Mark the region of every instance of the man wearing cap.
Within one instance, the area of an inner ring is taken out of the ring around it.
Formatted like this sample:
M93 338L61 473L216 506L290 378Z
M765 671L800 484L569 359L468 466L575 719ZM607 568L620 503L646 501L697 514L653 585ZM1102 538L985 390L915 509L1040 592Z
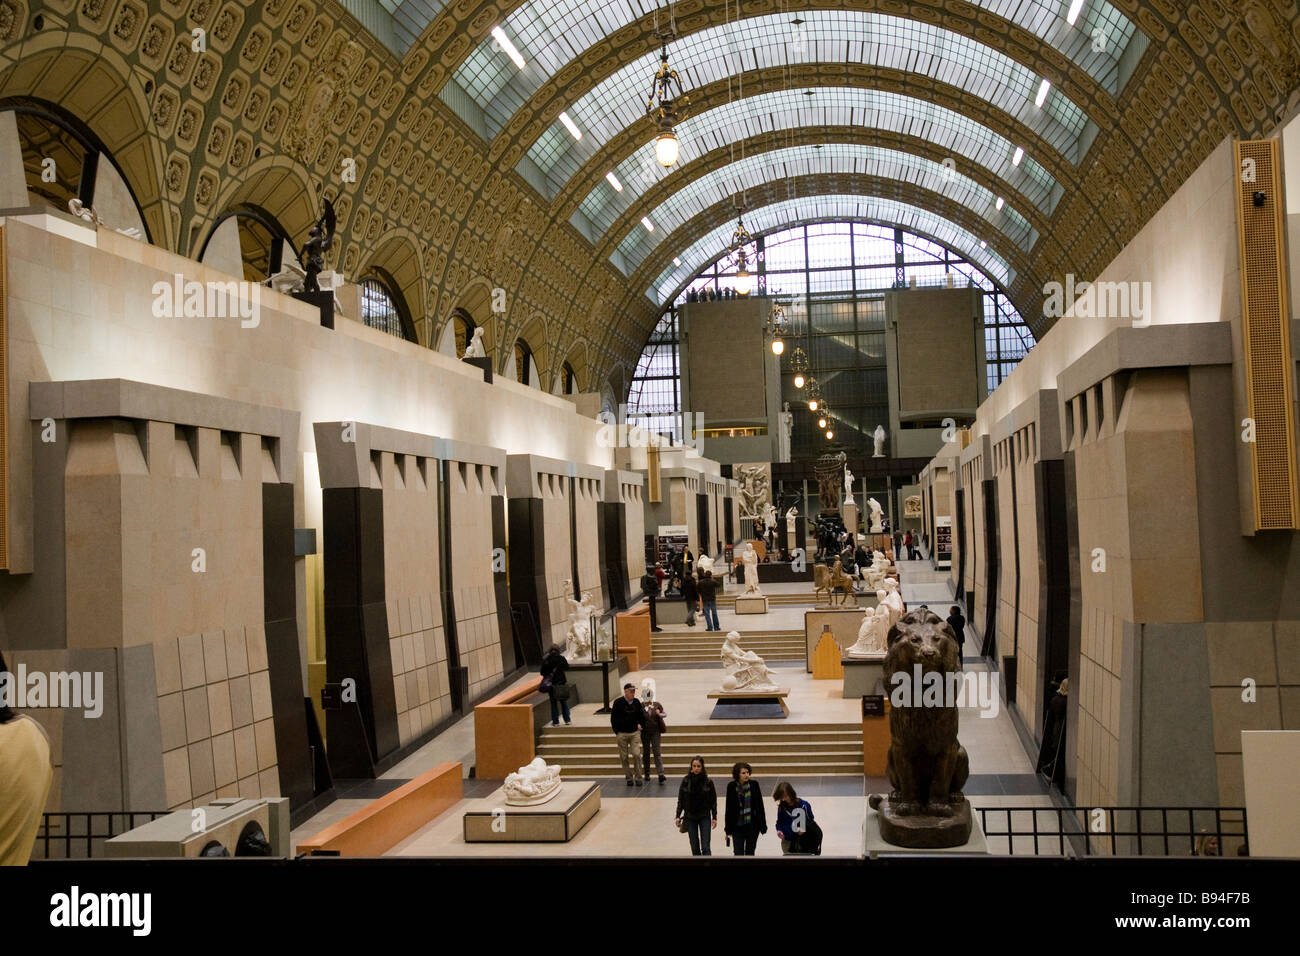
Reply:
M641 731L646 725L647 717L642 703L635 695L635 686L631 683L625 683L622 696L614 701L611 710L611 724L618 740L619 755L627 786L643 785L641 762Z

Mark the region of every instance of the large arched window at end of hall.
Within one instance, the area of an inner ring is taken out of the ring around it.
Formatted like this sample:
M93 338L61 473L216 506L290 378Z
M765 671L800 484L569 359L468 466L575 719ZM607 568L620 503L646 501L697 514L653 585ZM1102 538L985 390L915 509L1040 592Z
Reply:
M44 205L66 214L70 212L70 201L77 200L87 209L92 209L106 228L119 230L148 242L149 236L139 205L115 160L85 123L60 108L42 101L12 99L0 101L1 127L9 138L16 127L18 148L22 157L27 200L22 200L20 187L8 203L17 206ZM8 125L11 116L15 126Z
M409 341L416 341L413 324L400 293L395 291L395 285L386 274L376 270L360 281L361 315L363 323L368 326Z
M241 275L248 282L263 282L281 271L287 261L296 261L297 255L287 233L275 217L258 206L244 204L232 208L219 219L205 243L199 257L201 262L232 275Z
M869 449L873 427L890 422L885 343L884 293L890 289L933 286L977 287L983 292L987 388L990 393L1007 377L1036 341L1001 286L963 255L935 241L900 228L870 222L820 222L765 233L758 262L760 287L792 306L793 336L787 336L781 395L796 409L806 396L794 387L791 362L795 345L804 352L830 406L838 447ZM677 293L648 339L629 390L628 418L651 431L681 439L681 394L676 307L696 295L722 292L734 286L735 263L725 256L704 268ZM816 457L828 448L810 414L794 415L791 456L796 459Z

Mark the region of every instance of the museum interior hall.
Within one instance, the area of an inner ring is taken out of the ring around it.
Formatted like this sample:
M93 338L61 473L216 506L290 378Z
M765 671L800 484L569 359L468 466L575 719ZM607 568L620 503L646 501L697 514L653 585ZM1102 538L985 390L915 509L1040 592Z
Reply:
M1300 2L1291 0L0 0L0 863L83 878L142 861L193 860L174 876L271 857L281 880L371 863L518 864L840 867L1114 865L1138 857L1242 869L1300 857L1300 350Z

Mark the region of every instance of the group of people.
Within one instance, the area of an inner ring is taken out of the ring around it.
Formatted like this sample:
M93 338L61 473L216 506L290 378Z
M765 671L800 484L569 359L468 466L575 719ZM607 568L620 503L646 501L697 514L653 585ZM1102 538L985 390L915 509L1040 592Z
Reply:
M696 573L694 557L688 546L670 559L670 569L666 571L658 561L641 581L648 597L659 598L664 581L668 581L667 589L662 591L664 598L674 594L680 596L687 608L686 625L696 627L696 614L700 612L704 616L707 631L716 632L721 630L717 610L716 599L723 585L713 577L712 570L702 570Z
M702 288L689 290L686 297L686 302L694 302L727 300L735 298L741 298L740 294L733 289L725 288L720 290L715 287L711 286L706 289Z
M636 696L634 684L627 683L611 707L611 726L617 737L620 760L627 787L640 787L650 780L652 757L660 785L666 784L661 751L661 739L666 730L666 712L658 700L643 701ZM723 822L725 838L736 856L753 856L759 836L768 833L767 816L760 784L752 778L752 766L740 761L732 767L732 781L727 785ZM715 785L707 773L704 758L696 755L680 784L673 824L688 836L692 855L711 855L711 834L718 824L718 800ZM809 803L798 796L792 785L784 781L778 784L771 797L776 803L775 829L784 853L820 854L822 834Z

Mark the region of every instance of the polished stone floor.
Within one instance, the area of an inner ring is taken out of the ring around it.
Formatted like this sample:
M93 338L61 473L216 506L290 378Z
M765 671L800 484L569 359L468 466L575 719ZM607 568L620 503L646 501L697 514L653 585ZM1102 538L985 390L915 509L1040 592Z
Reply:
M602 779L602 810L567 844L466 844L462 838L462 803L393 848L394 855L443 857L642 856L656 857L689 856L688 839L673 826L677 780L628 789L620 778ZM990 716L971 706L960 709L959 739L969 754L972 774L966 793L975 809L1044 808L1038 815L1040 829L1056 827L1052 805L1004 709ZM470 714L376 780L340 785L340 798L292 832L295 842L312 835L400 783L446 761L461 761L466 775L474 762L473 718ZM810 804L825 833L824 856L860 856L866 793L886 789L886 780L846 775L789 779ZM721 665L647 669L625 675L633 684L652 676L672 724L705 723L713 705L704 695L718 686ZM857 722L860 712L858 700L843 700L839 681L813 681L801 663L773 664L781 682L791 687L789 723ZM946 618L952 594L947 571L934 571L926 561L900 562L901 591L908 606L925 602ZM802 629L805 606L774 607L765 615L742 615L719 609L723 630L757 631ZM603 726L609 721L593 703L576 706L572 714L575 725ZM499 787L501 781L465 779L465 801L487 797ZM989 839L992 852L1033 853L1033 839L1017 836L1013 849L1006 838ZM764 584L767 594L811 593L807 584ZM771 832L759 840L757 856L780 856L780 845ZM714 833L714 855L730 854L720 829ZM967 657L966 671L988 671L988 662ZM998 812L990 820L990 828L1006 829L1006 815ZM1018 814L1017 829L1030 828L1029 812ZM729 776L715 777L721 800ZM668 625L668 632L691 632L685 625ZM778 781L759 780L766 793ZM1040 841L1039 852L1057 852Z

